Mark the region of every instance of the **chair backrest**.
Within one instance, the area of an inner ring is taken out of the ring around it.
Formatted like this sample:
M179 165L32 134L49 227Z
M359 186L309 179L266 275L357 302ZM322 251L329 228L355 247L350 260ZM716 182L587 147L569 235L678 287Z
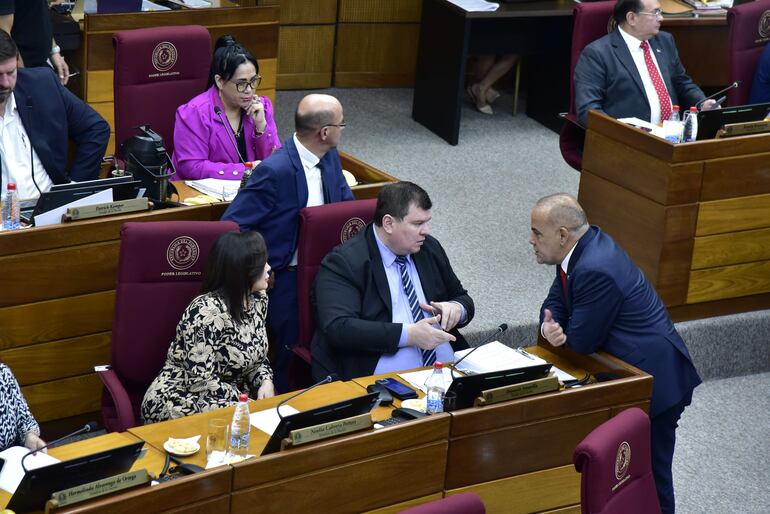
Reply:
M770 0L758 0L739 5L728 10L727 18L729 30L728 35L728 61L729 79L731 83L737 80L741 81L741 86L728 92L729 104L734 106L748 103L752 85L759 58L765 46L770 40Z
M574 86L574 70L582 51L587 45L612 31L615 27L615 23L612 17L615 1L604 1L600 2L590 2L578 3L573 10L574 19L570 59L570 102L569 113L576 114Z
M171 155L173 151L173 132L176 108L206 90L212 55L211 38L207 29L197 25L146 28L113 33L113 45L115 49L114 74L114 101L116 154L121 157L120 144L136 134L134 127L148 123L163 138L167 152Z
M175 329L184 310L192 299L199 294L209 252L218 237L226 232L239 230L237 224L229 221L170 221L166 222L130 222L122 225L111 349L112 367L128 394L137 413L146 389L158 374L165 361L168 348L175 335ZM110 399L106 394L103 409L110 408Z
M399 514L485 514L486 510L481 498L475 493L469 492L452 495L442 499L436 500L403 510Z
M581 473L581 502L582 512L596 514L652 514L661 512L651 467L650 440L650 423L648 415L639 408L630 408L621 412L592 431L576 448L573 455L573 462L577 471Z
M314 207L300 209L300 218L298 242L297 289L298 297L299 340L292 350L304 360L310 364L310 343L315 329L314 316L311 300L312 287L322 259L335 247L358 234L372 221L376 205L376 199L370 199L335 203Z

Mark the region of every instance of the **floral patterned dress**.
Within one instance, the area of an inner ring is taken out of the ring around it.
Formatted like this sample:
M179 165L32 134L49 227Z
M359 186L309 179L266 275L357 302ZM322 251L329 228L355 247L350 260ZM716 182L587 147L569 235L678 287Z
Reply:
M265 293L252 294L244 316L245 322L238 325L230 315L222 298L214 293L207 293L194 299L187 308L177 326L175 339L169 348L165 365L145 394L141 408L141 415L144 423L151 423L216 409L237 403L239 394L245 392L254 399L263 381L273 377L267 358L268 344L265 326L268 299Z
M18 383L10 368L0 363L0 452L12 446L23 446L28 432L32 431L39 436L40 432L38 424L32 415L22 394Z

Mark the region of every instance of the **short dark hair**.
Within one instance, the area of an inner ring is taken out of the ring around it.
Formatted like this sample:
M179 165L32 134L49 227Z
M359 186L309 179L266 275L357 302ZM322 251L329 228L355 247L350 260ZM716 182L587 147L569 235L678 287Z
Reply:
M9 34L3 30L0 29L0 61L5 61L12 58L16 58L18 55L18 49L16 44Z
M613 15L615 22L619 25L625 22L627 13L631 12L638 13L642 10L643 6L642 5L641 0L618 0L614 6Z
M295 113L295 131L300 135L312 133L322 128L335 122L335 112L330 109L321 109L309 110L303 113L300 112L298 103Z
M234 37L230 35L226 35L219 37L216 43L212 60L208 85L208 89L215 83L214 76L219 75L224 81L228 81L234 74L239 66L248 62L254 65L257 74L259 74L259 66L257 61L251 52L243 46L237 43Z
M426 211L432 208L432 203L427 192L419 186L411 182L404 181L388 184L381 189L378 195L374 219L375 224L381 228L383 217L387 214L398 220L402 220L407 214L412 204L421 209Z
M202 288L203 293L213 292L221 296L227 307L228 312L238 324L244 321L244 309L253 285L262 276L267 260L267 250L264 239L259 232L252 231L244 232L228 232L221 235L217 240L209 253L206 271L204 277Z

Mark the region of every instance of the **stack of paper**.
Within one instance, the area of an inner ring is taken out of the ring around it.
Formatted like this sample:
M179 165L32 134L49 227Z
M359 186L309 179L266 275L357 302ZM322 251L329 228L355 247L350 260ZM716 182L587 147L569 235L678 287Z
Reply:
M12 494L15 492L25 473L21 465L22 458L30 451L27 447L15 446L0 452L0 458L4 461L0 475L0 488ZM36 469L60 462L59 460L42 452L38 452L27 457L24 463L28 470Z
M455 352L455 362L459 361L463 356L470 354L467 358L458 364L457 369L464 372L477 373L485 373L520 368L542 364L546 364L545 360L528 352L522 348L512 348L496 341L481 346L471 354L473 348ZM576 378L552 365L552 369L560 381L572 380Z
M499 8L499 4L493 2L489 2L484 0L448 0L452 3L456 5L469 12L476 11L486 12L487 11L494 11Z
M232 201L236 196L240 186L240 180L229 180L210 178L198 180L186 180L185 184L205 194L217 199L224 201Z

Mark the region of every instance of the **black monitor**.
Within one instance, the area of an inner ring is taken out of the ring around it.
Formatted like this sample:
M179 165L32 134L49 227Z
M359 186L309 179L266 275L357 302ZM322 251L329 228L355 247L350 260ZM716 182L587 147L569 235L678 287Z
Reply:
M378 403L380 394L376 392L361 396L290 415L282 418L261 454L265 455L281 451L281 441L288 436L291 431L316 425L335 421L367 413L371 411Z
M698 126L697 141L713 139L716 135L720 128L727 124L760 121L766 118L770 110L770 103L757 104L738 106L719 109L703 110L698 113Z
M39 468L27 471L8 504L7 508L19 514L26 512L42 510L54 492L59 491L116 475L128 471L140 455L144 442L140 441L123 446Z
M515 384L545 377L550 371L552 365L547 363L519 368L455 377L449 387L447 392L454 392L456 396L456 409L472 407L476 399L481 395L482 391Z
M113 189L113 201L126 200L137 197L141 182L137 180L131 175L63 184L54 184L50 190L42 193L32 212L33 217L107 189Z

